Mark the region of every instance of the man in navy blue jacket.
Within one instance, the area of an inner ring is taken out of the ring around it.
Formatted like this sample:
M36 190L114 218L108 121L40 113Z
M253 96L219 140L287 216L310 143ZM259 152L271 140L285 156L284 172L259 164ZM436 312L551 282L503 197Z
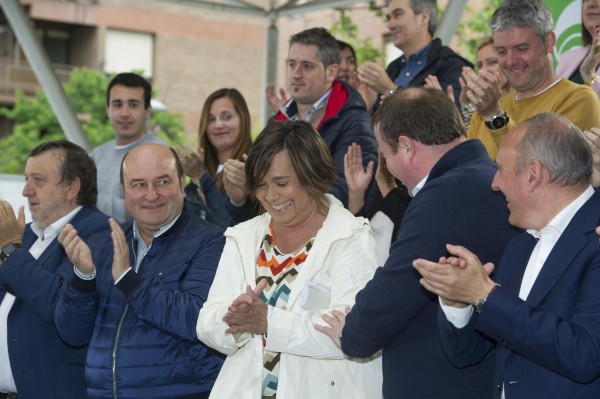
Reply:
M385 95L399 87L418 87L426 84L426 79L430 74L436 77L444 91L451 85L455 98L457 107L460 107L459 100L461 88L459 81L464 66L473 67L471 63L443 44L440 38L433 38L437 25L437 0L388 0L387 5L387 23L394 46L402 51L402 55L390 63L385 71L380 65L374 62L366 62L360 65L357 70L359 80L365 83L377 93ZM373 104L367 104L370 109L378 105L377 101Z
M528 229L508 244L493 280L487 275L494 265L483 266L477 257L463 246L449 246L448 250L454 256L439 263L421 260L415 261L415 266L423 276L423 286L441 296L443 305L439 315L441 342L450 359L460 367L476 363L492 348L496 348L495 383L489 387L497 399L562 398L600 398L600 249L594 229L600 221L600 194L590 186L594 158L585 138L577 128L563 117L552 113L541 113L511 130L502 141L496 160L499 168L491 187L506 196L511 224Z
M489 188L496 170L483 145L477 140L466 141L461 117L457 109L442 91L432 89L410 88L395 93L385 100L374 117L375 135L389 171L406 185L413 198L404 216L397 239L384 266L379 268L370 282L357 294L355 306L346 317L340 312L335 313L336 318L325 318L334 328L325 330L335 342L341 342L341 349L351 357L367 357L383 348L383 393L385 398L478 399L491 397L490 387L493 377L493 360L490 356L474 367L459 369L450 362L442 351L437 330L438 298L420 287L419 277L412 267L413 260L420 258L435 260L446 254L445 245L449 242L468 243L484 261L498 261L507 243L516 233L508 224L504 198Z
M288 77L288 87L291 98L274 117L270 119L269 123L285 120L304 120L310 123L322 137L331 153L337 172L337 177L330 192L347 207L348 201L348 190L344 173L344 158L349 146L355 143L361 146L364 166L372 161L375 171L377 160L377 144L373 135L370 123L370 117L362 97L352 86L336 79L339 70L340 48L336 39L325 28L311 28L291 36L287 63ZM248 202L245 192L245 186L237 190L241 196L233 196L231 190L226 190L229 196L228 211L237 222L249 219L251 215L247 208ZM375 186L373 179L369 188L367 202L373 197ZM240 167L239 174L243 176L243 164L237 163ZM229 168L232 163L227 163L225 167L226 177Z
M77 345L89 344L86 366L87 398L143 398L198 399L207 398L222 365L222 357L199 341L196 334L196 324L200 309L207 297L224 244L224 236L219 228L184 210L184 176L182 164L173 150L158 144L142 144L124 156L121 167L121 177L126 207L135 220L120 227L114 220L110 220L111 234L88 240L89 247L79 236L75 228L66 225L59 239L76 268L56 308L56 326L64 341Z
M0 200L0 398L12 398L17 394L20 399L59 398L81 399L85 397L84 366L86 346L70 346L60 339L54 324L54 314L63 284L73 272L73 267L56 238L67 222L79 229L81 237L86 239L95 233L108 230L108 217L96 209L97 189L95 164L83 149L67 141L42 143L30 152L25 169L26 182L22 193L27 199L33 222L25 226L23 207L17 220L11 205Z

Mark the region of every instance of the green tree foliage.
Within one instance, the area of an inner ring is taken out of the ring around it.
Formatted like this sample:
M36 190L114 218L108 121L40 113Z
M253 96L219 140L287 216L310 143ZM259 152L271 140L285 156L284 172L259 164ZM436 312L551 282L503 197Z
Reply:
M23 173L27 155L32 148L45 141L65 139L65 136L44 94L38 91L33 97L27 97L22 93L18 92L14 107L10 109L4 108L0 109L0 115L15 122L12 134L7 137L0 139L0 153L11 155L0 157L0 173ZM63 87L72 105L75 110L85 132L94 148L114 138L114 132L106 114L106 97L105 92L109 82L112 77L103 75L100 71L84 68L74 69L71 74L69 80ZM158 135L170 144L180 143L186 140L183 128L183 119L181 115L164 111L154 111L151 120L154 134Z
M374 46L370 38L363 39L359 38L359 29L355 22L353 21L347 8L339 8L335 10L339 11L339 19L331 26L330 31L336 38L348 42L355 50L357 57L357 61L360 63L369 61L380 62L384 59L384 52ZM381 11L379 7L377 7L374 1L369 1L369 9L376 13L379 17L381 15Z
M504 0L481 0L478 5L476 10L471 3L467 3L465 13L471 16L468 20L461 22L458 26L455 35L458 37L461 49L461 55L470 60L475 61L476 49L483 38L491 35L489 27L489 22L494 11L502 4Z
M459 41L460 53L466 58L474 61L477 47L480 41L491 33L488 24L494 11L505 0L480 0L475 7L471 2L467 3L465 14L471 16L459 24L455 33ZM359 39L358 35L359 31L358 27L352 19L348 8L338 8L339 18L332 26L330 30L334 36L346 41L352 45L357 53L358 61L363 62L368 61L383 62L384 56L384 52L372 46L371 39ZM368 4L369 9L384 21L385 9L378 5L376 1L370 0ZM438 6L438 15L443 15L444 7Z

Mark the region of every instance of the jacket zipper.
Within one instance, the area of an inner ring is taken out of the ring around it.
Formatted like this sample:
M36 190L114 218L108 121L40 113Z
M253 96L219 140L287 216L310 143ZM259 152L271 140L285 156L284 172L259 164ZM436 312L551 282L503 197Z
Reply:
M113 398L118 399L117 393L116 370L116 363L117 351L122 325L128 310L128 305L126 305L121 317L119 321L118 327L116 333L113 349L112 356L112 366L113 388Z
M116 372L116 368L117 352L121 330L126 315L129 307L126 303L126 305L120 319L116 332L115 339L113 347L112 356L112 375L113 395L113 399L118 399L117 391ZM131 246L134 257L134 261L137 266L137 255L135 249L134 240L132 237L132 244ZM135 273L135 266L134 268L133 268Z

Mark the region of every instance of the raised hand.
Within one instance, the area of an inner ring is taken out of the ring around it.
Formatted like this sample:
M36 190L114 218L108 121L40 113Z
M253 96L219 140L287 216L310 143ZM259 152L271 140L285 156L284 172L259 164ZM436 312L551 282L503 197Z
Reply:
M225 190L230 200L233 205L241 206L245 202L247 194L246 191L246 187L245 162L242 162L235 159L230 159L225 162L223 172L223 181ZM246 159L247 155L244 155L244 159Z
M111 236L113 244L113 253L112 274L113 280L117 280L130 266L129 259L129 250L125 234L117 222L112 217L109 221L111 232Z
M287 94L283 88L279 88L279 97L278 97L273 83L269 83L266 87L265 93L268 102L273 112L278 112L283 105L289 100Z
M348 210L355 215L364 205L364 201L366 192L372 179L373 174L374 162L370 161L365 169L363 166L362 151L360 145L353 143L348 149L344 157L344 174L346 178L346 182L348 187Z
M204 150L199 146L196 153L187 145L177 145L176 150L182 162L183 169L185 174L193 180L191 181L197 182L201 178L205 171L205 161Z
M24 206L19 207L18 218L17 218L11 205L6 201L0 201L0 248L1 248L11 243L22 243L22 236L25 229L25 221Z
M92 275L95 269L91 252L88 245L79 237L75 228L71 224L67 224L60 232L57 239L63 247L68 258L83 275Z
M428 75L425 79L425 87L437 89L441 91L444 91L444 90L439 82L439 81L435 75ZM454 91L451 85L448 85L445 91L445 92L449 99L454 103L455 101Z
M373 62L365 62L358 67L357 72L359 81L360 81L365 83L378 93L383 94L389 94L389 90L393 90L397 87L391 80L381 65Z
M503 112L500 106L499 101L502 96L502 90L500 86L500 82L499 75L482 69L478 75L470 67L464 67L462 77L465 82L467 90L463 89L468 99L468 101L475 105L478 112L485 120L489 119L496 115L500 115Z
M433 262L423 259L414 260L413 265L422 276L420 282L423 287L442 298L448 304L455 302L470 304L483 297L496 285L489 277L495 266L489 262L483 266L477 256L462 246L449 245L445 247L452 256L441 258L439 262Z

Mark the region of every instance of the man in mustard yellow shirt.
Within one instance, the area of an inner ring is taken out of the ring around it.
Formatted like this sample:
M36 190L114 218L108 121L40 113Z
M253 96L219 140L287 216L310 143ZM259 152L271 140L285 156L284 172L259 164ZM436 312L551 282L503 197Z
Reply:
M465 71L467 97L478 109L473 115L467 137L471 139L476 138L483 142L491 158L495 158L498 147L504 136L512 127L541 112L553 112L564 116L583 131L600 126L600 104L595 93L590 87L573 83L565 79L558 78L554 72L552 60L552 53L556 42L551 11L539 0L508 0L493 13L490 25L500 66L510 83L512 90L503 97L497 85L497 76L482 70L479 75L471 71Z

